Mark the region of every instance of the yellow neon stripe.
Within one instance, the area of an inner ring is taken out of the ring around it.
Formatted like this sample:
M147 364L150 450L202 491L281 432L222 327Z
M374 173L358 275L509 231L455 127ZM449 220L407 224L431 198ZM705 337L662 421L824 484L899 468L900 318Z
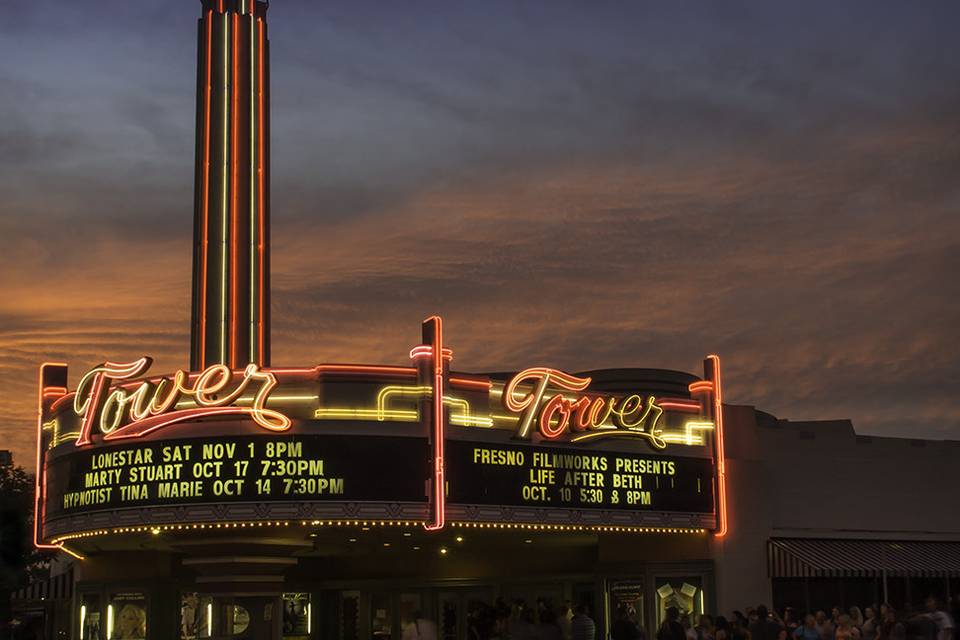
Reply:
M476 416L458 415L451 415L450 420L450 424L457 426L493 428L493 419Z
M289 395L285 396L279 395L271 395L266 399L265 404L267 405L278 402L313 402L319 400L319 395ZM177 402L175 406L176 409L197 407L198 406L193 399L185 399ZM240 406L245 403L253 404L254 396L240 396L232 404Z
M333 418L382 421L386 420L395 421L414 422L419 421L419 415L418 411L406 410L393 410L382 412L375 409L331 408L318 408L314 414L314 418Z
M378 420L382 420L387 411L386 406L389 398L394 395L421 397L432 393L432 387L426 386L410 386L390 385L381 389L377 396L377 404Z
M617 437L640 438L650 439L650 435L648 432L634 431L623 429L619 429L614 431L594 432L581 435L570 440L572 442L577 442L592 439L599 437Z
M75 440L80 436L79 430L74 432L68 432L60 434L51 439L50 444L48 448L51 448L68 441Z
M61 544L60 549L77 559L82 561L85 560L85 556L83 556L69 549Z

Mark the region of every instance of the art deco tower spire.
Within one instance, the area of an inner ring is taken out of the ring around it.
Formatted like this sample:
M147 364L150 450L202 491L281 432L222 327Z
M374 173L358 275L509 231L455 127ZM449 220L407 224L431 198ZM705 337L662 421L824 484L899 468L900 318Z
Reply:
M257 0L201 0L203 13L199 21L197 99L192 325L191 330L191 369L198 370L219 362L238 369L252 362L265 367L270 359L269 292L269 51L266 20L267 3Z

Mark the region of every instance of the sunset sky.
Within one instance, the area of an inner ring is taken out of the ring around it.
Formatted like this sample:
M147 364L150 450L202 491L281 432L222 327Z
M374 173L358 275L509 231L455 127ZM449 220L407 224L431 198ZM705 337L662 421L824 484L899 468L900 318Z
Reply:
M792 419L851 418L859 433L960 439L960 37L960 2L564 2L560 0L408 3L273 0L269 13L272 64L273 364L405 363L424 316L441 313L458 371L510 370L539 364L571 370L636 366L700 371L704 354L724 357L728 400ZM198 2L6 0L0 22L0 351L2 439L20 464L33 468L37 366L46 359L69 362L71 383L96 362L153 355L156 373L188 366Z

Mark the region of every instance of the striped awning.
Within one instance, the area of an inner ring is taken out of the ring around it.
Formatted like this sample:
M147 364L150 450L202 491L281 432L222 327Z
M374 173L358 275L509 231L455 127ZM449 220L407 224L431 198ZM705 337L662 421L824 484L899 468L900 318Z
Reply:
M771 578L812 577L878 577L884 575L895 576L935 577L940 576L960 576L960 542L889 541L875 540L773 538L768 541L768 573Z

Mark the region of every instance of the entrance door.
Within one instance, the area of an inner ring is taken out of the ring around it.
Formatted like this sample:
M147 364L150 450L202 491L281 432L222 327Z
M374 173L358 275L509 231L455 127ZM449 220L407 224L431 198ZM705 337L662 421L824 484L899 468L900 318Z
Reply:
M276 598L268 597L226 597L215 599L218 616L214 615L214 638L226 640L279 640L276 630L278 626L277 616L282 613L277 610L278 603Z
M492 590L488 588L457 588L440 591L437 597L437 623L439 640L457 640L470 637L487 637L491 635L496 624L496 613L493 609ZM476 632L471 634L471 627L476 627Z

